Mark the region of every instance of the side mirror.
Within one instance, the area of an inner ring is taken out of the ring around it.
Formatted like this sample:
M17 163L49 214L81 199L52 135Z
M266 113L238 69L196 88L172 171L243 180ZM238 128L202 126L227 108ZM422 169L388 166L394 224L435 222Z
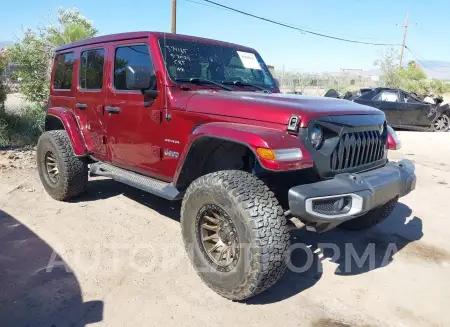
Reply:
M125 71L126 79L126 85L128 89L135 90L144 90L149 89L153 86L151 82L151 72L149 67L145 66L126 66L126 73Z

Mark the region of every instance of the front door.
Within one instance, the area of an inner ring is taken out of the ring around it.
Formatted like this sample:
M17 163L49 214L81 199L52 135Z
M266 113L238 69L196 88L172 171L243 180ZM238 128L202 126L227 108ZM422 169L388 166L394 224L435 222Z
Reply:
M400 99L399 92L396 90L383 90L373 98L373 102L375 107L381 110L385 113L387 122L390 125L394 126L398 126L402 124L401 119L402 121L403 108Z
M432 120L436 115L432 115L431 117L427 116L431 109L431 104L424 103L414 98L409 94L403 93L404 103L405 109L402 122L404 125L419 126L428 126L431 124Z
M140 67L147 66L154 75L154 70L146 38L145 40L122 41L110 46L112 72L109 85L108 84L105 112L107 116L107 144L110 161L114 164L121 167L150 175L160 169L162 156L161 146L162 142L162 111L163 103L161 94L154 99L146 99L141 91L128 89L126 82L126 66Z
M90 151L95 158L102 161L106 159L106 147L105 143L106 137L106 131L104 109L106 93L106 85L102 82L107 80L105 67L106 46L101 44L96 44L95 47L87 47L80 49L77 53L79 59L78 76L77 75L78 83L76 91L76 101L74 105L74 110L81 128L85 137L89 137L92 144Z

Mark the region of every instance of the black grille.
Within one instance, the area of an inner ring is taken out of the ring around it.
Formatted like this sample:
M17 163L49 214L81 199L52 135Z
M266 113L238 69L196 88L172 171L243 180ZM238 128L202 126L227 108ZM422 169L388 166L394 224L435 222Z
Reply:
M313 200L313 211L320 213L327 214L340 214L345 213L349 211L351 207L351 197L347 196L342 197L338 197L325 199L321 199Z
M379 131L374 130L372 131L355 132L344 134L339 141L336 147L333 151L330 158L331 171L338 171L370 164L380 160L384 158L385 144L386 140L380 135Z
M334 199L325 199L323 200L317 200L313 202L313 210L317 212L327 213L331 213L335 211L335 202L338 200Z

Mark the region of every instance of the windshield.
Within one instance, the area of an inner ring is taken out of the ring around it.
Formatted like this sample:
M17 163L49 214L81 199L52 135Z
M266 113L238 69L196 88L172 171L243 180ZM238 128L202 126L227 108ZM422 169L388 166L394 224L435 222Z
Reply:
M220 83L234 82L239 81L246 83L250 83L265 88L275 88L276 86L274 81L264 62L258 54L254 52L248 52L239 50L230 46L217 45L177 39L161 38L159 43L165 63L168 74L172 80L195 78L205 79Z

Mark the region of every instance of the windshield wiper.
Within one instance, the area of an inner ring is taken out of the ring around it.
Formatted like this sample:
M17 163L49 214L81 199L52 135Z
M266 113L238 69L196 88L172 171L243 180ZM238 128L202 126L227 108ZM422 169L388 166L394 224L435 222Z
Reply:
M200 78L176 78L175 81L180 82L186 82L194 84L209 84L217 86L223 89L228 91L232 91L232 89L222 84L211 80Z
M222 84L232 85L240 87L249 86L249 87L253 87L259 90L269 93L271 93L270 90L267 89L258 85L241 81L237 80L235 81L223 81Z

